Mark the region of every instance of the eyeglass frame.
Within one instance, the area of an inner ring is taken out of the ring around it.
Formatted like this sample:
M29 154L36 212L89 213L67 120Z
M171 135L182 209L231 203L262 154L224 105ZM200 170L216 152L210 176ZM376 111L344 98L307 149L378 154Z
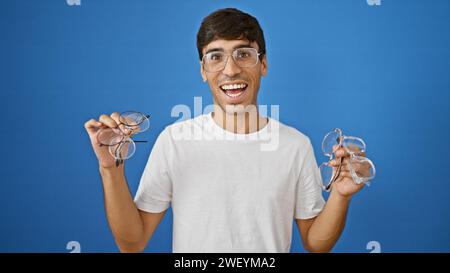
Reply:
M113 152L116 156L119 148L119 147L123 147L122 144L126 142L141 143L145 143L149 141L143 140L135 140L131 139L132 131L129 135L120 130L121 134L117 134L117 135L122 137L120 141L116 143L112 144L107 144L101 143L99 140L99 145L102 146L107 146L109 147L117 145L116 150ZM113 129L118 129L120 125L124 125L128 128L136 127L143 123L145 120L150 118L150 115L147 114L147 115L137 111L125 111L121 113L120 112L119 119L120 121L120 117L125 113L129 112L141 114L143 118L139 123L132 125L130 125L121 121L118 123L116 128ZM124 159L119 159L115 158L115 163L117 168L119 165L124 163Z
M336 131L340 134L337 140L339 148L344 147L350 155L351 158L359 157L358 153L364 153L365 149L362 151L355 152L350 150L343 146L343 143L344 139L356 139L362 143L365 148L366 146L364 140L358 137L344 135L341 129L340 128L336 128L326 134L323 140L328 136L331 132ZM341 157L337 171L334 174L331 180L327 185L323 187L325 191L329 191L333 182L337 181L336 180L339 176L342 168L343 158ZM333 151L330 155L324 154L326 153L322 150L323 154L329 158L329 160L335 159L334 158L335 154ZM372 162L372 165L375 172L375 167ZM371 162L370 159L366 158L368 160ZM325 162L320 165L327 163Z
M224 51L216 50L208 52L202 56L201 63L203 68L206 72L213 73L221 71L225 68L228 62L229 58L230 55L231 55L234 63L239 67L242 68L248 68L256 66L260 61L260 56L265 54L265 50L258 51L256 48L252 47L240 47L234 49L231 54L227 54ZM245 66L243 67L237 64L234 55L235 52L241 49L251 49L255 51L256 53L256 63L250 66ZM227 57L222 68L218 70L212 71L206 69L205 66L205 60L204 62L206 55L207 55L214 52L218 52L222 53Z

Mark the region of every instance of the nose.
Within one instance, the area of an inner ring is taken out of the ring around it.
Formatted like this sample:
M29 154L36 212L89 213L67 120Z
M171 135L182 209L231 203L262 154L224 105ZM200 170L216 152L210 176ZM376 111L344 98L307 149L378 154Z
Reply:
M227 61L223 70L222 73L228 76L228 77L232 77L240 73L241 72L241 68L235 63L233 58L230 56Z

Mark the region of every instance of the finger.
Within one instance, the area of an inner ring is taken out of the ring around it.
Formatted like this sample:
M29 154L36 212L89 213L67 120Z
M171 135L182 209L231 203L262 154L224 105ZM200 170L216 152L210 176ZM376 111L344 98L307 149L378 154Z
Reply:
M341 147L342 148L338 148L335 153L335 154L337 158L344 157L348 157L350 155L346 150L345 148Z
M365 157L366 153L359 148L360 147L354 146L350 146L346 148L352 153L356 155Z
M355 182L355 178L352 175L350 171L345 170L341 170L341 172L337 178L337 182L347 181L351 181ZM360 183L359 187L360 185L361 187L365 184L364 183Z
M334 167L338 167L340 163L340 160L336 160L334 159L329 161L330 166Z
M357 175L361 177L369 177L371 174L371 165L367 162L355 162L352 166Z
M336 151L340 146L337 144L332 146L334 147L332 148L333 150L333 152L337 152Z
M350 165L347 163L343 163L341 167L340 166L341 171L349 171L350 169Z
M348 164L349 164L349 159L348 157L345 157L341 158L337 158L329 161L329 164L333 167L339 167L340 165L345 166Z
M129 134L129 130L126 128L125 123L124 125L120 119L120 113L116 112L113 112L110 116L118 125L118 127L123 133L128 134Z
M352 179L353 181L353 178L350 172L351 171L345 170L341 170L339 174L339 175L336 180L340 180L346 178Z
M112 113L111 113L110 117L118 124L120 125L121 123L120 118L120 114L118 112L114 112Z
M87 131L90 132L94 131L95 130L102 125L102 123L94 119L91 119L86 122L85 122L84 126Z
M99 117L99 121L105 125L111 128L117 128L118 126L114 119L113 120L110 116L103 114Z

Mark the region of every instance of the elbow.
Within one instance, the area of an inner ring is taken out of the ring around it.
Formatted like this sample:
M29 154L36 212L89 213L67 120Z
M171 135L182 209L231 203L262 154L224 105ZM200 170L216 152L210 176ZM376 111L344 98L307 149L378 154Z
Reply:
M311 242L306 242L304 245L304 249L310 253L327 253L331 252L331 251L334 246L332 243L323 241L309 241Z
M307 246L309 247L304 247L306 251L308 251L310 253L327 253L331 252L332 248L333 247L323 247Z
M146 246L146 245L141 242L127 242L119 240L116 239L116 244L118 247L120 252L123 253L140 253L144 251Z
M144 250L144 248L140 247L133 247L118 245L119 251L122 253L142 253Z

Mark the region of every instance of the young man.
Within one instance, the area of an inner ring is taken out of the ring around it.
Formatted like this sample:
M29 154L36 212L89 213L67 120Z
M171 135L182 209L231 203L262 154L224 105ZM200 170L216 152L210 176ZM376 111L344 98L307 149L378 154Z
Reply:
M98 159L103 183L107 217L117 245L122 252L138 252L144 249L168 207L173 207L173 252L290 252L292 224L295 218L305 249L311 252L327 252L331 250L344 228L347 210L351 197L363 187L354 183L347 169L348 154L341 148L336 151L337 160L343 159L342 171L333 186L327 202L322 198L321 180L310 139L292 127L286 126L274 119L262 117L257 108L257 97L261 77L267 74L267 63L263 32L255 18L236 9L222 9L211 14L203 20L197 36L197 43L200 59L201 77L209 84L214 100L214 112L168 126L159 136L154 145L134 200L127 187L123 164L116 166L106 146L99 146L96 135L100 127L116 128L119 123L119 114L101 115L98 122L93 119L84 124ZM273 149L262 150L262 145L267 143L267 137L278 139ZM332 161L334 167L339 163Z

